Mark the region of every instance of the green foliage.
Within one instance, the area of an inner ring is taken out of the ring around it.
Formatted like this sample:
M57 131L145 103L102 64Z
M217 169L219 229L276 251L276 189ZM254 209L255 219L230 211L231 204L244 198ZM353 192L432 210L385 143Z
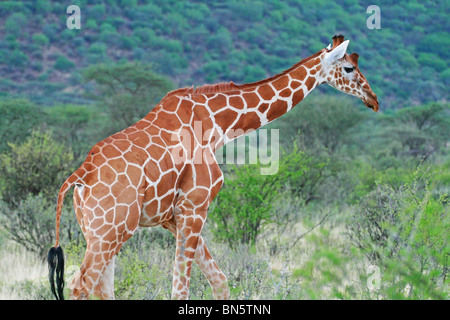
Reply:
M125 62L111 65L101 64L92 66L83 71L83 75L86 81L94 81L97 85L97 97L109 110L111 118L114 122L115 126L109 130L122 129L132 124L147 114L156 103L160 99L173 87L172 83L166 78L154 72L150 65L139 62Z
M226 241L231 247L235 247L241 243L251 244L255 244L257 237L263 226L271 221L272 207L278 195L281 180L279 175L272 175L264 176L259 173L260 167L253 165L238 167L232 167L233 178L226 180L225 185L222 189L220 195L216 198L214 206L209 215L209 219L215 225L214 229L214 233L217 239L222 241Z
M12 14L7 18L4 27L5 25L5 30L10 34L12 34L16 36L20 36L22 32L23 28L25 28L27 21L27 17L21 12L17 12Z
M359 267L355 262L358 257L358 252L351 252L351 255L343 253L342 246L340 249L337 243L333 243L333 238L328 229L320 228L317 233L307 236L307 245L314 247L314 251L302 265L294 270L292 276L300 281L302 290L295 298L308 299L312 299L316 300L326 296L329 299L351 299L356 296L366 298L364 288L358 284L346 282L348 274Z
M342 145L350 145L355 142L356 138L352 131L357 126L363 123L368 117L367 113L354 105L352 99L341 96L314 96L309 97L296 108L287 114L281 117L279 122L272 125L283 129L283 133L287 135L286 140L297 135L305 147L312 150L317 148L326 150L330 154L335 154Z
M450 109L448 103L432 103L421 106L406 107L386 116L382 121L390 126L390 130L386 130L386 126L380 134L393 136L393 133L396 137L395 141L400 144L399 148L391 149L390 153L396 156L401 156L407 154L420 157L424 157L441 148L445 148L446 143L450 140L450 134L448 130L450 123Z
M388 299L408 298L417 299L445 299L443 285L447 278L449 249L448 240L450 221L448 213L448 194L443 193L434 195L433 191L436 185L432 178L433 172L420 168L415 172L413 181L395 189L385 184L380 184L377 189L362 199L360 210L356 210L348 227L350 237L374 264L383 267L383 287L380 292Z
M31 135L21 144L9 143L10 150L0 155L0 174L2 178L2 186L1 193L3 200L9 204L13 204L27 198L29 194L34 195L42 194L49 199L53 199L56 193L58 186L63 180L71 168L73 157L72 151L66 150L64 146L54 141L49 132L33 131Z
M120 263L117 269L118 269L117 276L118 280L115 281L115 293L122 299L131 299L135 300L150 299L167 299L171 282L169 277L167 277L168 274L162 270L156 264L150 265L135 251L128 250L120 254ZM160 290L160 287L165 287L165 290Z
M51 107L45 109L46 117L46 123L53 129L53 136L58 137L58 141L63 143L66 145L71 147L76 160L79 156L84 157L88 150L92 147L93 143L90 139L94 138L101 139L102 135L98 134L96 130L101 130L94 119L100 117L99 113L91 106L66 104L64 105L58 105Z
M366 26L366 4L349 1L342 1L331 5L318 0L307 3L300 1L283 2L275 1L229 1L222 3L211 1L148 2L126 1L122 4L116 1L100 0L93 2L82 2L83 19L81 31L62 28L67 17L63 14L65 7L60 3L53 1L1 1L0 6L0 19L4 21L5 39L10 35L17 39L0 48L6 52L0 61L3 78L13 81L7 85L7 92L21 92L15 85L26 83L22 90L29 98L49 102L66 102L78 94L65 91L73 85L67 78L59 79L61 87L48 93L39 91L39 73L27 69L27 61L41 64L44 73L51 71L53 65L46 62L46 51L49 47L56 48L80 69L98 63L126 61L152 61L155 70L173 79L181 86L231 80L237 83L256 81L286 69L296 62L326 47L336 32L343 32L351 41L349 50L359 52L361 68L382 102L382 110L438 100L448 100L448 91L441 74L448 66L448 35L442 28L447 22L445 2L423 1L419 4L414 1L385 4L382 9L385 22L380 30L368 33ZM217 60L226 65L226 69L209 68ZM234 52L238 52L241 58L236 61ZM77 85L82 85L80 78Z
M388 184L395 188L401 187L405 183L412 183L411 168L414 163L404 162L400 164L394 161L387 167L383 166L379 167L380 164L376 164L368 163L367 159L361 159L355 160L349 163L346 169L349 173L349 177L352 181L347 182L353 187L351 193L347 195L346 200L350 203L355 203L377 188L377 184L382 183ZM387 159L388 162L391 159Z
M10 56L5 59L11 67L14 67L20 70L21 69L26 66L26 64L28 61L29 60L27 55L20 50L19 49L15 49L14 51L10 53Z
M73 68L75 65L73 62L66 57L64 56L59 56L56 60L54 66L55 69L61 71L67 71Z
M261 175L262 165L252 165L234 166L229 167L229 174L221 191L214 204L209 216L214 225L213 233L218 240L225 241L233 248L240 244L247 244L254 245L263 227L273 221L277 201L281 200L282 191L286 190L289 180L296 181L308 170L308 161L303 152L297 148L293 148L292 152L284 156L278 164L278 170L275 174Z
M49 246L52 244L54 237L54 226L55 212L53 202L40 195L34 195L30 193L16 203L11 203L11 200L5 201L0 201L0 225L7 230L7 234L9 238L23 246L28 250L37 254L44 259Z
M23 10L24 5L22 2L12 1L2 1L0 4L1 12L4 12L10 14L15 12L19 12Z
M37 33L33 35L32 38L33 43L34 43L40 46L45 46L49 44L49 40L47 36L41 33Z
M30 135L33 129L37 129L42 121L43 121L44 113L38 106L25 99L2 98L4 99L0 99L0 114L2 115L0 118L0 153L5 152L8 148L8 143L21 143Z
M0 156L0 187L0 224L7 233L8 238L22 245L29 250L37 254L44 259L48 250L54 239L55 198L59 188L72 167L73 154L62 145L52 140L50 132L33 131L25 141L19 144L9 143L10 150L3 152ZM74 215L63 209L63 218L66 222L61 229L65 239L70 241L78 237L79 231Z

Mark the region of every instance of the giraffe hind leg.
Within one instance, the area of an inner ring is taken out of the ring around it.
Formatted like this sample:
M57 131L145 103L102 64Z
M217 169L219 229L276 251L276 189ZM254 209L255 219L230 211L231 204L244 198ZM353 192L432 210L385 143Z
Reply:
M126 240L117 243L105 241L100 238L88 239L85 256L80 268L70 286L71 290L71 299L78 299L80 300L94 298L105 299L114 299L114 267L115 257Z
M115 256L119 251L124 243L132 236L137 228L143 196L136 193L136 196L130 197L130 204L111 202L109 206L98 207L100 206L89 207L89 203L97 203L95 202L90 202L89 196L84 203L81 222L83 231L87 244L85 256L79 271L70 286L72 290L71 295L71 299L87 299L91 297L97 297L103 299L114 299L114 293L113 288L114 260Z

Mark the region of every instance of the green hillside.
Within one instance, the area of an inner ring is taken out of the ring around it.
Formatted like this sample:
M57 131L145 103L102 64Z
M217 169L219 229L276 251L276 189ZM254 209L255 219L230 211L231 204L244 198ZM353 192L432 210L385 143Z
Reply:
M85 86L80 71L90 65L125 60L152 63L155 71L167 76L178 86L194 85L232 80L237 83L255 81L282 71L301 59L328 45L334 33L341 32L351 41L349 50L360 54L360 67L379 96L382 108L387 109L449 99L447 87L450 81L449 56L450 38L448 34L449 1L383 1L381 8L381 29L367 29L366 20L371 15L365 12L371 1L348 0L333 2L321 0L311 1L258 1L236 0L222 1L138 0L98 0L70 1L81 8L81 30L66 28L68 2L47 0L28 1L0 1L0 95L26 96L39 104L51 105L57 103L85 103L89 101L83 94Z

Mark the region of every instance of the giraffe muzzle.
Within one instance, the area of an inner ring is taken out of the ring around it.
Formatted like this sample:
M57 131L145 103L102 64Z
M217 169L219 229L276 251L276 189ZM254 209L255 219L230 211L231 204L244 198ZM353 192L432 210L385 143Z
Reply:
M374 94L369 94L367 98L365 100L364 98L364 103L367 107L371 109L375 112L377 112L379 109L379 102L377 97L376 94L372 93Z

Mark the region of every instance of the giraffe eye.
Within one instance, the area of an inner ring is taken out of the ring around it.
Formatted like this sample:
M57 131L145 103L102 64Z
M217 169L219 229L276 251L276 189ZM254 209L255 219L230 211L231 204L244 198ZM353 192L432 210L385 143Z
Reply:
M350 73L354 71L354 67L344 67L344 70L348 73Z

